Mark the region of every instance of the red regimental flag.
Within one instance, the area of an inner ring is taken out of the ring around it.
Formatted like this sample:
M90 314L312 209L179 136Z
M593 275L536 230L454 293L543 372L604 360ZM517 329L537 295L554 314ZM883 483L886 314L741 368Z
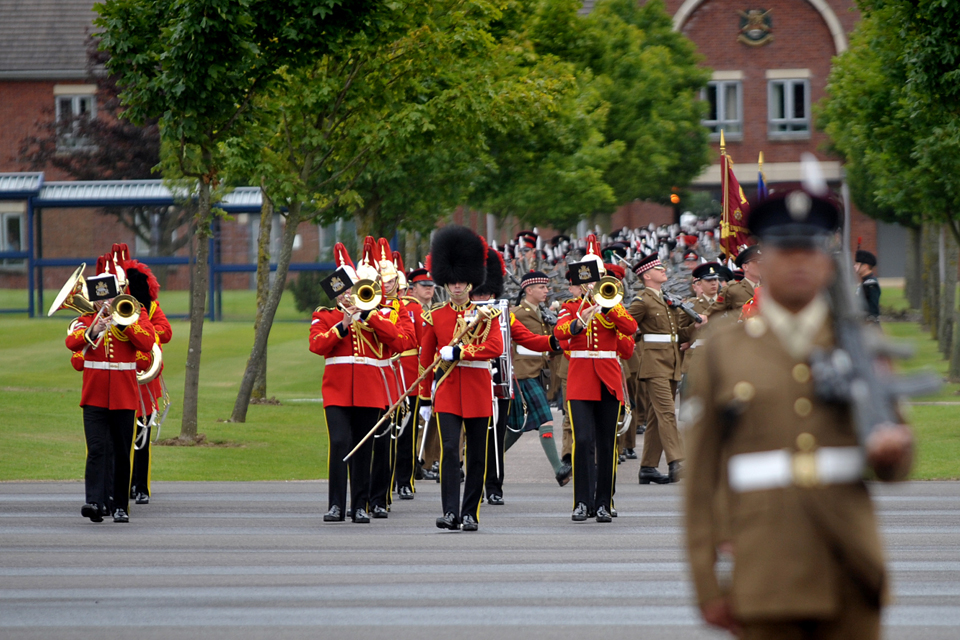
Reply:
M747 222L750 210L749 204L734 174L732 160L727 154L721 153L722 207L720 242L721 246L729 257L734 258L746 247L749 234L747 227Z

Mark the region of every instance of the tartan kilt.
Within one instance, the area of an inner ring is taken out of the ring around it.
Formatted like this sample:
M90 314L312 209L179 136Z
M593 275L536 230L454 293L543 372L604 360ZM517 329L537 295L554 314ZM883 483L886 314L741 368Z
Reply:
M544 388L537 378L518 380L514 401L511 404L511 408L508 420L508 425L512 431L537 431L541 425L553 420L553 418ZM526 407L526 417L524 413L524 403ZM518 396L522 395L522 399Z

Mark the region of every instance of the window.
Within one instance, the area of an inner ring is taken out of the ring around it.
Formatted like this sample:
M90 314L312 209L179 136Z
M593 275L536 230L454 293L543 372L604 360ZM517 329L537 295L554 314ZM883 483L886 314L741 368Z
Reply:
M769 85L769 137L774 138L805 138L810 136L809 101L809 81L805 79L789 79L785 80L770 80Z
M25 239L25 232L22 213L0 213L0 251L7 252L17 252L24 251L26 246ZM5 259L0 262L3 266L21 266L25 264L25 261L21 259Z
M719 139L721 128L727 139L739 140L742 136L742 85L740 81L733 81L727 80L719 81L715 80L708 83L707 87L702 92L702 98L708 103L708 110L707 117L702 122L710 131L711 137Z
M57 95L56 100L56 119L62 133L58 144L59 148L81 148L89 145L90 141L78 135L78 131L81 122L95 117L96 105L94 95Z

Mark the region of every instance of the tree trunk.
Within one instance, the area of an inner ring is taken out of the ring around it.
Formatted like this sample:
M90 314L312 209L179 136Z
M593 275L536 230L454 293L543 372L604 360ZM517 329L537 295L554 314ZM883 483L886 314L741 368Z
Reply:
M256 327L253 347L240 387L231 419L232 422L245 422L247 412L256 374L255 363L264 357L271 328L284 289L298 226L301 221L301 203L294 203L289 209L283 234L280 254L278 258L276 275L268 296L260 324Z
M938 323L939 297L939 225L925 223L922 228L922 262L923 298L921 302L922 321L925 328L931 331L931 337L935 339L937 335Z
M263 201L258 239L257 278L257 313L254 327L255 333L261 324L269 292L270 270L270 249L269 244L271 235L274 210L271 200L262 191ZM266 377L267 351L265 350L261 359L256 365L257 370L251 395L252 399L266 399Z
M363 208L359 209L355 212L355 216L357 229L357 236L361 239L360 244L362 248L362 238L369 236L376 238L381 237L384 225L379 222L379 213L383 200L381 197L374 195L364 202Z
M904 293L911 309L920 309L923 297L922 284L922 262L921 229L917 228L908 228L907 244L906 249Z
M199 380L203 326L208 279L209 242L211 215L211 185L202 178L199 187L198 210L196 220L196 261L193 268L191 282L190 313L190 327L187 359L186 357L181 431L179 439L193 441L197 440Z
M938 331L938 348L945 358L949 358L951 353L951 346L954 330L953 330L955 299L955 292L957 280L958 245L951 233L943 229L941 238L943 253L941 260L943 261L942 280L940 284L940 303Z

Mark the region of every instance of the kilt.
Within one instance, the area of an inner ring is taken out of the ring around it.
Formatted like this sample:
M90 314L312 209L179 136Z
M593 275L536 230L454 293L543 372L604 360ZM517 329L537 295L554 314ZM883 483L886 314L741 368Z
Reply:
M537 378L518 380L514 401L511 404L510 414L508 418L508 425L512 431L537 431L544 424L553 420L553 418L544 388ZM524 416L524 404L527 412ZM522 399L518 396L522 395Z

